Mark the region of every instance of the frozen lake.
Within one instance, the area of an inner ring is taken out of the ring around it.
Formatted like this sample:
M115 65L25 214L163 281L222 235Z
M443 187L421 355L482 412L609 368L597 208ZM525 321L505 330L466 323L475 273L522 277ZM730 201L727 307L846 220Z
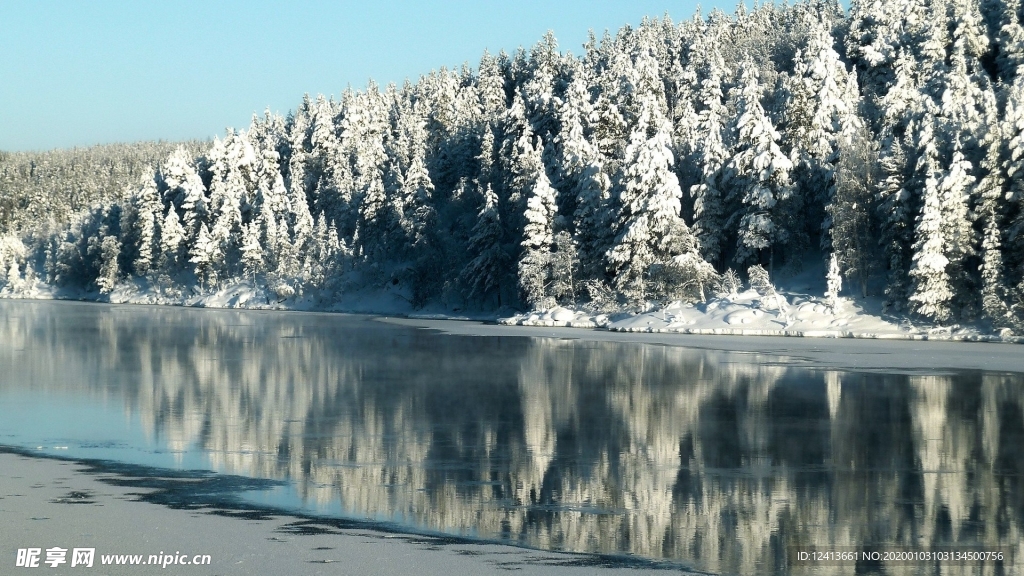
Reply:
M845 370L804 366L757 351L726 352L638 342L444 333L362 316L95 305L57 302L0 301L0 443L52 455L173 469L195 469L275 481L273 488L236 494L243 504L378 524L414 533L441 533L543 549L628 556L716 572L752 574L817 572L793 562L795 552L812 549L984 549L1016 554L1024 540L1024 376L1014 371L898 369ZM888 566L889 573L921 573L927 566ZM1024 354L1024 349L1000 348L1000 354Z

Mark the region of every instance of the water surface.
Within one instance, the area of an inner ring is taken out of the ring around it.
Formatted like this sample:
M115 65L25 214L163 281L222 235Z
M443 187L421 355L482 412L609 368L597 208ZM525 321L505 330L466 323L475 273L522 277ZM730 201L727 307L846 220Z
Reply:
M198 469L284 481L278 488L244 495L251 502L319 515L392 524L414 532L444 533L545 549L639 557L721 573L935 573L935 565L809 567L792 564L792 550L814 547L892 547L981 546L1015 552L1021 548L1024 523L1024 378L1015 374L972 371L906 374L803 369L775 356L705 351L668 346L541 338L457 336L388 324L359 316L0 301L0 443L70 456L178 469ZM1013 573L1014 566L957 566L953 573Z

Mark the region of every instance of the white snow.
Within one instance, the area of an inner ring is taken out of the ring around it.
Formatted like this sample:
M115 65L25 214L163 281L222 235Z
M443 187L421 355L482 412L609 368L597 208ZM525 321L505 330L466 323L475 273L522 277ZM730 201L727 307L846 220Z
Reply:
M836 307L829 306L824 296L818 297L791 291L780 291L777 298L766 298L754 289L737 294L694 304L675 302L667 306L653 308L643 312L600 315L577 311L570 316L564 307L499 319L500 323L507 325L540 326L601 327L612 331L714 335L785 336L799 337L975 341L1024 343L1024 338L1004 329L992 334L979 326L951 326L941 327L900 316L883 314L881 298L839 298Z
M503 325L600 329L621 332L697 334L703 335L788 336L794 337L972 341L1024 343L1024 338L1007 329L991 332L979 325L938 326L905 316L884 314L880 297L859 298L839 297L835 306L830 306L823 286L811 288L799 277L788 289L780 288L776 295L764 295L753 289L723 297L710 298L704 303L674 302L666 306L653 306L642 312L623 311L602 313L559 306L499 318L493 313L446 308L439 304L416 310L403 290L350 292L325 301L297 294L285 299L261 287L254 288L247 280L214 290L178 295L165 295L144 283L121 283L107 296L95 292L60 290L41 282L25 283L17 292L5 287L0 293L0 298L99 300L113 303L171 305L196 307L339 312L381 314L423 319L494 320Z

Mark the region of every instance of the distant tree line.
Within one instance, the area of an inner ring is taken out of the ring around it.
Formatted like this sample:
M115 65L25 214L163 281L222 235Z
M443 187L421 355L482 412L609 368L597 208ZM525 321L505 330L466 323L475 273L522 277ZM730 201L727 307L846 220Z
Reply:
M208 142L197 141L184 143L159 141L128 144L114 144L39 152L0 152L0 234L19 231L27 227L35 227L44 222L67 224L83 210L94 205L126 200L145 177L152 175L153 169L161 163L178 147L184 146L189 153L197 156L209 146Z
M353 289L403 290L415 305L437 302L524 308L562 304L606 306L702 297L723 278L735 283L734 269L798 270L813 261L833 262L830 286L840 273L860 294L883 293L890 308L944 324L985 319L1001 326L1019 325L1024 314L1024 183L1024 77L1017 72L1024 55L1024 11L1019 0L909 0L853 2L847 15L836 2L813 0L785 7L768 4L729 15L718 11L677 24L666 18L589 40L580 56L561 53L550 34L530 50L483 56L477 69L437 70L412 83L345 91L338 100L306 97L287 118L267 113L244 131L230 131L200 154L186 147L173 151L129 198L107 202L48 235L25 232L0 255L11 283L31 274L54 284L94 287L104 293L129 280L169 291L206 290L246 279L285 297L313 292L326 300Z

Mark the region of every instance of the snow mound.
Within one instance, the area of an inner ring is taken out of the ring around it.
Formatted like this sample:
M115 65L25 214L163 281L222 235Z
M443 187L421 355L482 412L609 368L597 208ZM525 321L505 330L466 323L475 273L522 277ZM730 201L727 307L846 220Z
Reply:
M616 314L612 317L559 307L499 319L500 324L545 327L561 326L599 328L622 332L671 333L702 335L785 336L792 337L892 339L1024 343L1024 339L1006 328L992 334L977 326L940 327L882 313L882 300L875 298L856 299L840 298L832 306L822 297L809 296L805 293L786 292L765 296L752 289L725 297L715 298L703 303L688 303L674 302L662 307L650 307L647 311Z
M548 310L535 311L531 313L518 315L497 320L500 324L511 325L547 327L567 327L588 328L605 327L608 322L607 316L602 314L594 315L584 311L574 310L562 307L555 307Z

